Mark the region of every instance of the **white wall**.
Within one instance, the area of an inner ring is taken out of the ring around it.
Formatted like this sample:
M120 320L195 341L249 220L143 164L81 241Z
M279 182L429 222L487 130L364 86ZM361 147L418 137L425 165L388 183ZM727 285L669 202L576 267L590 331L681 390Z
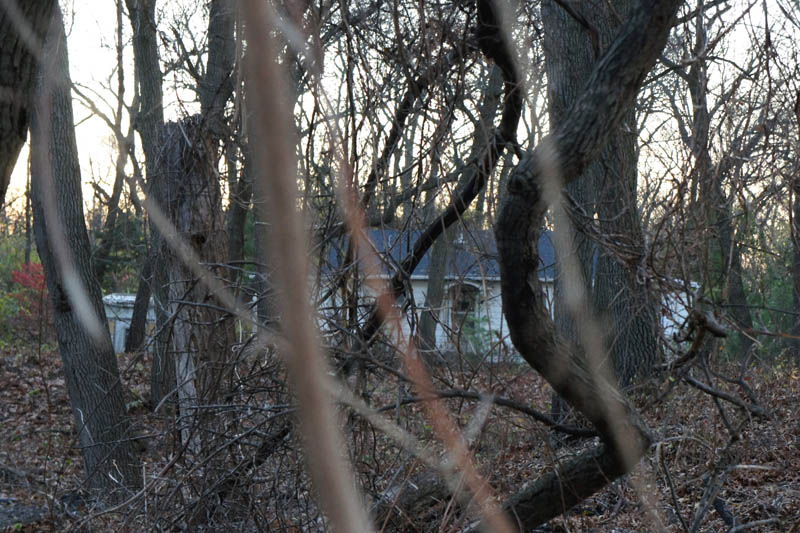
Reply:
M485 320L485 328L492 332L492 341L502 340L511 350L511 342L508 336L508 327L502 313L501 289L499 280L450 280L445 283L445 298L439 310L439 321L449 325L449 308L452 303L447 297L451 288L458 283L465 283L473 286L481 292L482 298L478 315L479 319ZM421 313L425 309L424 305L427 288L427 279L413 279L411 283L416 307L416 316L412 317L407 316L404 325L404 334L409 335L411 331L410 323L418 324ZM451 350L456 348L456 344L461 340L445 327L437 325L436 336L437 346L443 350ZM553 290L552 283L546 281L543 285L546 295L547 306L552 302Z

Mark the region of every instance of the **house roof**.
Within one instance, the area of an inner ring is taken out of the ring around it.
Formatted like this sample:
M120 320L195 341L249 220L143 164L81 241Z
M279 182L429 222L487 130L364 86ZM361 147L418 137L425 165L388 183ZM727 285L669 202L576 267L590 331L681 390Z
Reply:
M448 254L445 277L451 279L499 279L500 275L496 242L492 230L467 230L461 230L452 244ZM399 264L407 255L422 231L404 231L386 228L371 228L367 233L370 240L380 255L387 272L394 272ZM541 280L552 280L554 276L554 252L551 231L543 231L539 240L540 267L539 276ZM430 267L430 250L422 259L412 274L411 279L427 279ZM332 251L330 258L331 266L341 264L337 251Z

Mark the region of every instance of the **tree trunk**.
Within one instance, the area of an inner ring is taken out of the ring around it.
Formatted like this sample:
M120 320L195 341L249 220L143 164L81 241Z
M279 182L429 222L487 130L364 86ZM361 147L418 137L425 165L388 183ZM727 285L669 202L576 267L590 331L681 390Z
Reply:
M426 289L424 308L420 316L419 329L419 350L431 354L437 351L436 332L439 321L439 314L444 296L444 289L448 250L455 234L454 227L450 227L436 241L431 248L429 261L428 280Z
M44 41L56 2L52 0L27 0L0 3L0 210L4 207L5 195L20 151L26 139L32 108L35 78L39 68L37 56L41 51L31 48ZM31 31L32 35L26 37L24 29ZM28 41L33 36L33 42Z
M191 425L198 421L197 406L215 400L225 382L223 373L227 365L227 356L233 341L233 316L222 310L216 297L187 266L179 251L169 248L163 253L168 279L170 330L169 352L174 357L183 441L188 444ZM180 237L192 247L204 268L208 268L217 276L224 276L227 269L223 268L227 253L220 187L216 167L214 144L202 126L202 118L190 117L178 123L168 123L165 127L161 167L167 187L168 214Z
M105 323L100 289L93 276L88 235L85 224L77 148L74 132L66 42L60 11L55 10L43 52L42 78L37 85L36 105L31 123L32 197L36 243L44 268L49 292L52 299L55 323L64 372L90 487L117 500L140 486L141 479L137 461L132 454L129 430L116 358Z
M639 5L595 67L582 93L550 135L531 152L524 156L510 177L506 196L502 200L496 228L502 285L503 309L514 346L528 363L543 375L556 391L589 419L600 433L603 443L599 448L591 449L540 480L507 502L506 508L525 531L562 512L630 470L648 449L650 439L646 428L625 401L595 368L596 361L558 335L544 303L544 295L538 279L539 260L537 244L546 209L557 199L562 186L580 177L589 163L601 154L613 131L621 125L633 105L643 79L661 53L680 1L650 0ZM599 335L595 328L584 332Z
M747 295L745 290L741 257L741 243L731 242L731 247L729 251L729 261L726 285L726 298L730 313L737 327L742 330L739 334L740 343L739 348L741 354L746 354L755 343L752 337L753 321L747 299Z
M24 264L28 265L31 261L32 241L33 237L32 228L32 217L31 194L30 167L30 154L28 164L29 170L26 182L25 197L25 211L24 215L25 219L25 234L24 257Z
M229 188L230 192L227 225L228 251L228 261L232 265L230 278L233 282L240 280L243 266L241 262L245 259L245 234L247 215L250 210L252 195L252 186L249 175L245 172L237 172L238 162L236 155L237 147L233 145L229 145L226 150L226 154Z
M648 374L656 360L658 315L654 302L636 280L635 265L628 267L593 243L579 232L575 232L575 256L583 276L582 280L565 279L561 273L557 276L554 301L556 323L567 338L577 341L574 320L582 321L582 317L574 317L563 308L565 291L575 289L574 284L582 283L586 310L590 304L606 318L610 334L603 340L609 348L617 378L623 386L630 385L636 376ZM542 2L542 16L545 33L545 48L551 123L558 125L581 92L594 67L601 49L607 48L616 34L622 20L626 20L633 4L628 0L616 0L613 6L593 10L588 18L598 33L593 34L553 1ZM596 215L603 233L607 235L627 235L630 244L643 254L643 236L636 206L636 134L634 113L632 108L626 115L623 125L616 131L598 160L589 164L581 179L568 185L567 190L591 220ZM562 256L557 263L570 259Z
M225 137L228 132L224 119L224 110L234 88L232 76L234 66L236 47L234 39L235 13L235 4L233 0L216 0L209 3L208 46L206 72L203 79L199 81L198 94L201 105L201 111L207 124L207 130L211 132L212 137L219 139Z
M144 261L140 275L140 280L135 299L131 322L126 338L125 349L126 352L134 352L142 349L144 343L148 308L150 303L152 275L153 271L153 259L149 251L148 251Z
M610 326L608 340L614 371L619 385L624 388L633 385L636 379L649 376L657 361L659 321L658 302L637 279L639 263L625 264L599 246L594 282L593 303L598 312L605 314ZM605 173L597 177L601 180L595 184L597 201L596 208L602 234L613 236L624 235L626 239L626 253L631 253L643 263L645 254L644 242L639 213L636 204L636 180L635 121L632 111L628 116L627 125L613 136L602 160Z
M139 93L139 107L135 112L135 124L140 137L145 158L146 177L149 189L148 194L158 202L161 197L156 165L160 148L163 123L163 109L162 74L160 70L155 15L156 0L126 0L130 20L133 31L133 43L134 61ZM131 325L126 346L127 351L140 350L145 337L146 317L151 295L155 296L156 316L166 317L166 309L160 306L168 297L158 285L151 285L151 279L160 279L164 275L158 271L164 267L160 259L161 241L157 230L151 226L151 247L142 269L149 265L151 272L140 277ZM161 360L164 356L163 346L156 342L154 346L154 360ZM158 405L163 397L160 390L151 390L152 406ZM163 382L163 376L152 376L153 381ZM163 325L157 318L157 326Z
M244 154L245 159L244 172L247 176L247 180L252 184L252 198L254 221L255 252L257 265L257 271L254 285L257 299L256 308L256 314L259 327L270 327L275 326L278 319L278 303L276 289L274 282L270 247L271 243L268 220L269 216L267 208L268 201L263 183L264 179L256 175L255 155L250 150L246 150ZM248 132L251 144L257 143L256 133L252 130Z

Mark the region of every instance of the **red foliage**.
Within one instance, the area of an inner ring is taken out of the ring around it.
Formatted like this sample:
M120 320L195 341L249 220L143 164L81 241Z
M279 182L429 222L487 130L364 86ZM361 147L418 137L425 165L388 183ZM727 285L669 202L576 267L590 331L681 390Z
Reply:
M25 263L18 269L11 272L11 281L20 287L10 295L16 300L18 307L18 319L25 323L25 329L32 331L37 331L40 321L49 322L49 300L43 270L41 263Z
M12 271L11 276L13 282L18 284L25 288L33 291L38 294L44 289L45 281L43 270L41 263L24 263L21 269Z

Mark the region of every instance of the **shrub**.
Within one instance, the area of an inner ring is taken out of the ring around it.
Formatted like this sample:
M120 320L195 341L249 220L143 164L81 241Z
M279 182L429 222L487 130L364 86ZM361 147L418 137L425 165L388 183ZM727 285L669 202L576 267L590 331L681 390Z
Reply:
M13 335L29 339L39 338L40 329L44 327L46 332L51 319L49 302L43 269L41 263L23 263L11 273L11 290L0 296L0 314L4 315L7 331L3 332L5 336Z

